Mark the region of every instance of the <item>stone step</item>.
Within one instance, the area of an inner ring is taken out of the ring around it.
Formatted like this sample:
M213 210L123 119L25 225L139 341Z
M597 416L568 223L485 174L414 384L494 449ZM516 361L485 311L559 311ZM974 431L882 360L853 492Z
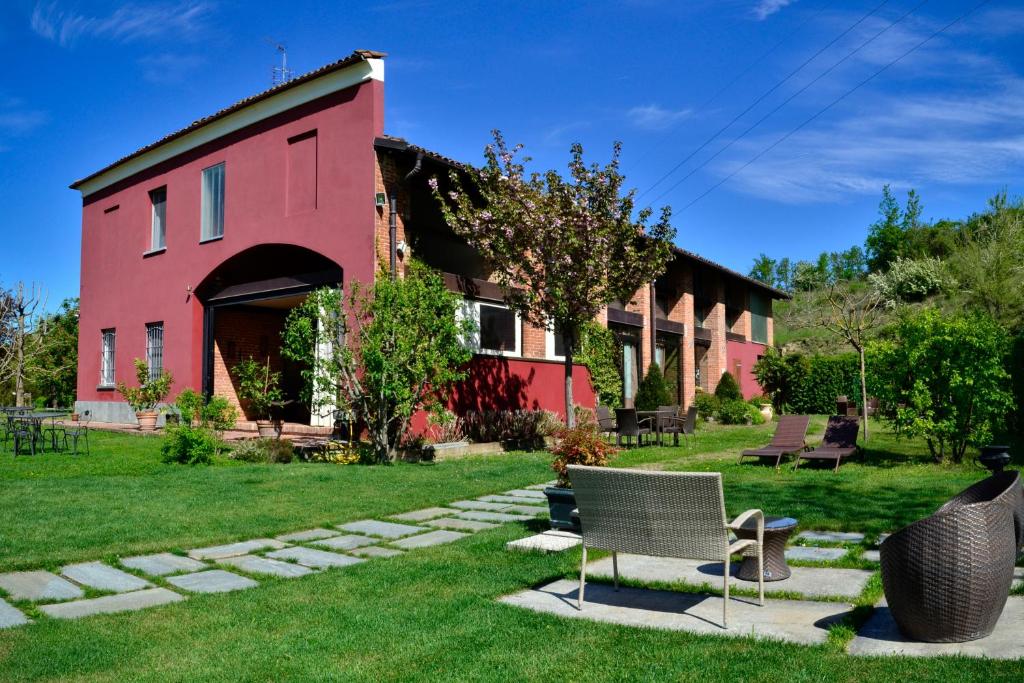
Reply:
M181 601L186 598L165 588L158 587L89 599L39 606L40 611L54 618L73 619L100 614L107 614L128 611L134 611Z
M391 542L393 546L404 549L409 549L427 547L453 542L459 540L468 536L468 534L447 530L435 530L427 533Z
M304 566L317 569L323 569L348 566L361 563L365 560L358 558L327 551L303 547L291 547L265 554L268 558L292 561Z
M217 593L241 590L254 587L258 585L257 581L223 570L214 569L194 573L172 576L166 579L168 583L187 591L197 593Z
M89 562L64 566L60 571L63 576L79 584L100 590L122 593L153 587L150 582L133 575L99 562Z
M152 576L163 576L177 573L198 571L207 567L204 563L194 559L169 553L155 553L157 554L127 557L120 560L121 565L141 571Z
M394 523L368 519L339 525L338 528L349 532L387 538L399 538L425 531L426 527Z
M274 576L284 578L292 578L304 576L314 573L312 569L301 565L265 557L247 555L224 558L218 562L229 565L248 573Z
M33 601L48 600L64 600L80 598L84 596L82 589L67 580L47 571L39 570L35 571L23 571L0 574L0 586L13 600L29 600Z
M271 549L280 549L289 545L277 540L265 538L258 538L251 540L216 546L194 549L187 552L190 557L199 560L216 560L233 556L245 555L257 551Z

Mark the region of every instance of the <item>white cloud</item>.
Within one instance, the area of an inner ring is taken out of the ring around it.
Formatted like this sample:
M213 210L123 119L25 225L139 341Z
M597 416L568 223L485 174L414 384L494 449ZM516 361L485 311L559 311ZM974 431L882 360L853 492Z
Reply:
M760 0L752 11L754 16L758 21L762 21L797 1L795 0Z
M627 117L632 125L641 129L654 130L659 130L667 128L675 123L692 115L692 109L670 110L655 104L632 107L627 113Z
M62 8L58 1L37 2L30 20L31 28L39 35L67 48L82 38L97 38L123 42L154 38L164 35L174 35L180 38L192 38L203 29L206 16L212 11L212 4L203 0L180 0L156 4L125 4L106 17L90 16Z
M191 54L160 53L143 57L138 62L142 69L142 75L145 80L157 84L173 84L183 82L193 70L203 64L204 60L200 56Z
M49 118L45 112L28 107L20 98L0 96L0 153L10 150L13 138L24 136L29 134L46 123Z

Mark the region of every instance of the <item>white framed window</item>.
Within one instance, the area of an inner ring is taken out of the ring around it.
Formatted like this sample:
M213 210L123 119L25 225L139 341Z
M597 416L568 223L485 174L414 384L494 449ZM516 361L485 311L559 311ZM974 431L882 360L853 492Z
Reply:
M224 230L225 174L225 164L221 163L202 170L201 223L201 241L217 239L223 236Z
M477 325L477 329L464 341L467 347L477 353L516 357L521 356L521 323L520 316L503 304L495 302L488 302L466 299L456 314L460 317L472 319Z
M100 377L100 386L105 387L113 387L116 381L115 374L115 338L116 334L115 329L106 329L101 331L101 354Z
M146 354L150 381L160 377L163 371L163 359L164 343L163 339L164 331L163 322L155 322L146 324L146 331L147 345Z
M167 196L166 187L161 187L150 192L151 207L151 240L150 251L157 251L166 248L166 200Z
M552 321L545 330L545 357L550 360L565 361L564 348L564 344L561 331Z

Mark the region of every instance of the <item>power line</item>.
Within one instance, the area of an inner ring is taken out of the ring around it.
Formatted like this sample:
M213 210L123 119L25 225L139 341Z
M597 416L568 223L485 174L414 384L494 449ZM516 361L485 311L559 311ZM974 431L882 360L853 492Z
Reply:
M682 210L686 210L752 164L813 121L885 71L982 7L991 1L983 0L969 10L942 27L895 59L879 69L813 115L791 130L757 154L740 167L706 190L684 206Z
M674 166L650 186L638 195L637 199L650 192L725 131L770 95L787 82L815 59L886 5L891 0L884 0L863 16L824 46L756 99L746 108L692 151L681 161Z
M923 0L858 46L790 96L755 122L745 130L698 165L650 202L652 204L664 197L720 155L766 120L784 107L790 102L866 47L923 6L930 0Z
M810 15L801 22L791 31L758 57L695 109L694 113L702 112L721 95L735 84L780 47L785 44L807 24L815 19L833 4L837 0L828 0L819 10ZM678 126L671 126L655 145L630 164L630 169L635 168L650 155L651 151L667 142Z

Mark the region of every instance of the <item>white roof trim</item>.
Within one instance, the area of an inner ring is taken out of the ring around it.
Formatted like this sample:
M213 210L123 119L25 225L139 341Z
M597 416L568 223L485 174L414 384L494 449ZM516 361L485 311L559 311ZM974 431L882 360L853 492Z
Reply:
M370 80L384 81L384 60L377 58L370 58L347 67L324 75L242 108L143 154L129 159L105 172L82 183L78 188L85 197L169 159L258 122L319 98Z

